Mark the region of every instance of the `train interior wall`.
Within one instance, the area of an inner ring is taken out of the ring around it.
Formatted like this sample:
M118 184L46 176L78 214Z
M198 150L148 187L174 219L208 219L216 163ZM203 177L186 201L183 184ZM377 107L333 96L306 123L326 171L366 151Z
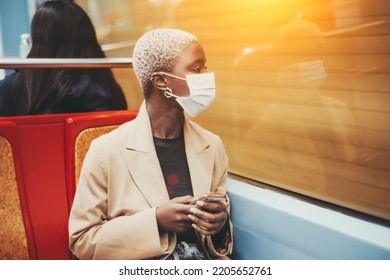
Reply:
M234 250L233 259L306 260L314 259L319 260L349 260L390 259L390 228L360 219L329 209L314 205L290 196L242 182L235 179L229 178L228 183L228 191L231 202L231 212L234 228Z

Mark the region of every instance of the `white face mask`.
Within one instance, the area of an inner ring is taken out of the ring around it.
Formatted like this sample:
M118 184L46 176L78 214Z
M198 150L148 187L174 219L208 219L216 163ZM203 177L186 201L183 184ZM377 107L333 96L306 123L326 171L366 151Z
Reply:
M282 67L279 69L278 78L278 83L283 86L288 86L310 88L315 89L320 87L326 78L326 74L322 60L314 60L316 61L311 61L293 64Z
M174 94L172 92L169 88L164 93L167 98L175 97L177 102L178 102L186 113L193 117L197 116L201 112L210 106L213 101L215 97L216 92L215 77L214 73L195 74L187 75L185 79L174 75L163 72L160 73L179 79L186 81L191 95L182 97Z

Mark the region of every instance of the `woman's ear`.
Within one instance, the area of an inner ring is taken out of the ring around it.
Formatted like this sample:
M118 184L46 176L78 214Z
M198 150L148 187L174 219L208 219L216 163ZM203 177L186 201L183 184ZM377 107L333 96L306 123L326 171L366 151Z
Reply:
M158 89L163 91L167 89L167 84L164 75L162 75L158 73L154 73L152 76L151 81L154 87L156 87Z

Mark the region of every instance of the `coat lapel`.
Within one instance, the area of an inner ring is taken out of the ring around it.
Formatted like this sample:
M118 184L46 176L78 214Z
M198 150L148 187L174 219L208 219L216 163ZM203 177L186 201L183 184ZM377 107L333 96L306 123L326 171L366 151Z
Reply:
M129 172L136 185L151 207L157 206L169 200L169 196L166 188L165 183L154 145L151 127L149 117L146 110L145 103L143 103L137 117L133 122L133 127L130 131L129 136L129 140L127 141L126 148L121 151Z
M206 192L209 192L212 184L214 159L210 143L204 138L200 130L196 128L194 124L187 120L185 121L184 128L184 132L185 144L187 159L189 167L193 190L194 196L196 198L202 195Z
M121 151L129 172L136 185L151 207L155 207L170 199L166 188L164 179L155 149L149 117L146 108L145 103L143 103L137 117L133 122L133 126L129 134L129 138L126 145L126 148ZM212 177L214 161L214 156L210 148L211 146L204 137L200 129L196 128L194 124L187 120L184 122L184 135L186 152L193 189L194 197L198 197L210 191L212 183Z

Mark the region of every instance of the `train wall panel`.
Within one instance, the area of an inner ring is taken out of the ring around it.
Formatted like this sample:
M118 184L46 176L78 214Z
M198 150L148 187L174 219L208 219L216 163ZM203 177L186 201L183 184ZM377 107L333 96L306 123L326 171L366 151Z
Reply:
M320 207L292 197L245 183L229 178L228 183L228 192L231 202L231 213L234 226L234 259L293 259L304 260L308 259L325 260L390 259L390 228L352 217L342 213Z

